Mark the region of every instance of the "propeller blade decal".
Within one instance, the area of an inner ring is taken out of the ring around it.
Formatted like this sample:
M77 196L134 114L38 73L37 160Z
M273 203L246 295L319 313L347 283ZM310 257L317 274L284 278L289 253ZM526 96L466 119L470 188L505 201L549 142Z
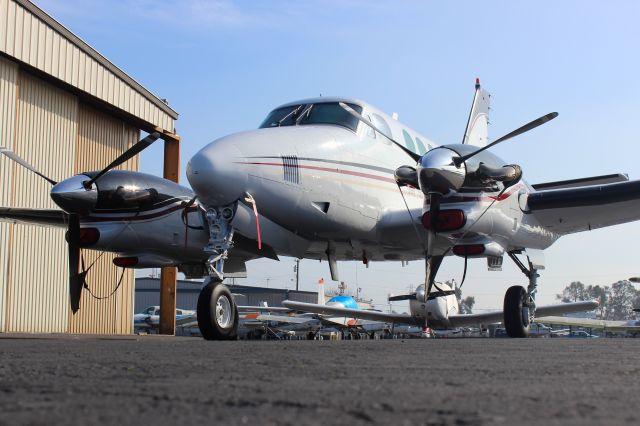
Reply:
M88 188L102 176L110 170L120 165L136 155L145 149L162 136L157 132L155 132L150 134L127 150L97 174L96 176L84 183L85 187Z
M558 112L552 112L541 117L528 123L521 127L505 135L491 143L469 154L454 159L456 166L458 166L465 161L481 152L494 146L502 142L524 133L550 121L558 116Z
M380 130L369 120L360 114L344 102L339 102L339 105L346 111L354 117L361 121L370 127L393 143L401 149L413 159L416 163L420 161L421 155L415 153L410 150L395 140L389 135L386 134Z
M27 169L41 177L53 185L55 185L58 183L40 172L33 166L21 158L12 151L4 147L0 147L0 153L6 156L23 167Z

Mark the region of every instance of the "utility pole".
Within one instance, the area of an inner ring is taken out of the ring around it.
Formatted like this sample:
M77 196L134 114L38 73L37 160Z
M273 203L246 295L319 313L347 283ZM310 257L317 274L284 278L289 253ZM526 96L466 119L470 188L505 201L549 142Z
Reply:
M296 264L294 268L294 269L296 273L296 291L299 291L299 278L300 262L300 258L296 259Z

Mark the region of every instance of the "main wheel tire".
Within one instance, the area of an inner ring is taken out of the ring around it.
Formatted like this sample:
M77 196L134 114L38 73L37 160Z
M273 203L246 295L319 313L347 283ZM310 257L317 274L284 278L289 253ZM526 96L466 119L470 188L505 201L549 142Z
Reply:
M204 286L199 295L197 307L197 321L202 335L205 340L237 340L238 316L237 308L232 295L228 288L220 282L210 282Z
M523 308L525 307L526 291L522 286L512 286L506 292L504 300L504 308L503 312L504 316L504 325L508 336L514 338L526 338L529 334L529 325L528 320L525 320L523 313Z

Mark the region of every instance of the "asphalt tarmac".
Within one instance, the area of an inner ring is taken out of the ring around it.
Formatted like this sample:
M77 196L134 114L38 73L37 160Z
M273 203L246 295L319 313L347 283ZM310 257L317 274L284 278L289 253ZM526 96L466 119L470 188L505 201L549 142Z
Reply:
M0 335L0 424L108 424L129 425L200 424L355 425L378 424L488 425L501 424L587 425L640 424L640 339L465 339L354 341L262 341L206 342L198 338L140 337L109 338L62 336L32 337Z

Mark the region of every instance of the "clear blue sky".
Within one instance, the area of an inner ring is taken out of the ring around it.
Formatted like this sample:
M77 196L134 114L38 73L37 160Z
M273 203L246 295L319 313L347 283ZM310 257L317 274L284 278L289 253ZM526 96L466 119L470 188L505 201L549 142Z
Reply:
M398 112L401 120L440 144L456 143L461 139L477 76L493 96L490 135L495 138L549 111L559 111L559 119L493 150L506 161L520 164L529 183L625 172L633 179L640 177L637 125L640 109L640 24L640 3L633 1L502 1L482 2L326 0L312 1L121 0L117 1L39 0L37 4L159 97L166 98L181 115L175 126L182 137L182 167L203 144L227 134L256 127L271 108L286 101L318 95L343 95L361 98L388 112ZM541 273L539 300L547 304L570 281L609 285L616 280L640 274L636 241L640 233L640 224L636 223L562 238L547 251L547 270ZM399 293L423 281L423 265L418 261L403 269L397 263L373 263L368 270L356 262L341 264L341 274L351 288L361 287L364 295L383 305L388 292ZM507 286L525 282L523 276L506 260L503 273L488 273L484 261L471 262L464 293L476 296L478 308L499 308ZM248 283L292 286L293 260L284 258L282 262L258 261L250 263ZM319 276L329 277L326 263L302 261L302 289L313 290ZM142 154L141 171L161 174L161 145ZM463 261L447 258L438 279L461 278Z

